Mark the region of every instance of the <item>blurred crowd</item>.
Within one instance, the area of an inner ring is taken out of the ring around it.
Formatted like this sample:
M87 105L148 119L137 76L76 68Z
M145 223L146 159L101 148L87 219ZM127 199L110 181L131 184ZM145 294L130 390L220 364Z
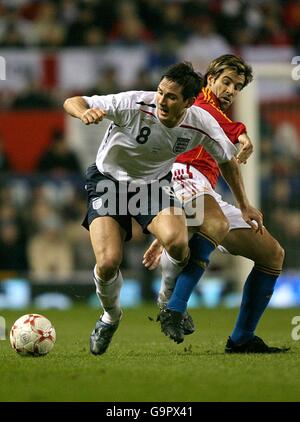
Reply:
M172 64L181 55L187 58L189 54L205 56L206 52L215 57L228 51L237 52L244 46L256 46L266 44L274 46L291 46L297 50L300 46L300 0L256 0L249 2L241 0L173 0L131 0L59 0L55 1L21 0L1 0L0 5L0 47L37 47L55 49L64 47L139 46L150 45L152 54L149 66L155 67L158 60L161 66ZM0 136L0 278L10 273L25 273L30 275L31 279L45 282L53 280L70 281L75 272L90 271L94 264L94 257L91 249L88 232L80 226L86 210L84 184L84 169L76 152L71 149L62 132L53 133L51 145L41 156L31 174L21 175L14 172L5 148L5 140ZM275 127L266 119L262 119L261 138L261 200L267 226L286 249L286 268L299 269L300 234L300 129L284 118L290 112L288 103L281 123ZM62 98L57 97L57 91L46 89L32 79L25 90L6 101L0 96L0 108L7 104L11 110L36 109L61 109ZM141 256L149 241L141 232L139 227L134 226L134 239L125 250L124 270L135 268L135 274L142 283L145 297L149 297L151 275L141 266ZM123 90L114 67L107 66L95 86L91 86L85 95L114 93ZM131 89L153 90L157 86L147 69L141 69ZM300 112L299 100L296 106Z
M300 2L296 0L254 0L250 2L243 0L80 0L1 0L0 5L0 46L10 47L37 46L41 47L96 46L111 44L131 45L149 43L168 43L178 47L184 44L191 49L200 40L207 40L210 44L229 45L233 46L266 44L277 45L300 45Z
M84 177L85 169L80 168L80 162L75 152L71 150L63 134L58 131L54 131L51 144L40 157L35 168L30 174L18 174L12 168L8 157L3 148L3 142L0 138L0 280L12 276L20 276L28 277L33 281L45 283L62 282L86 282L91 280L89 275L95 263L88 232L81 225L86 212L86 198L84 186L85 182ZM142 266L142 252L148 243L146 237L141 231L138 225L134 223L133 232L133 240L124 252L123 269L129 277L134 267L133 277L138 278L141 283L143 297L148 298L152 293L151 282L154 276Z
M262 106L261 113L262 118L261 131L261 148L260 152L261 184L261 202L266 225L282 244L286 248L285 264L285 268L293 269L300 268L300 263L299 259L300 253L300 125L297 117L291 118L294 116L299 116L300 108L300 102L291 101L286 103L281 101L268 104ZM279 115L280 121L275 125L270 121L264 119L265 111L270 112L270 110Z
M104 94L133 89L153 89L161 69L181 60L191 60L202 73L210 61L224 53L236 53L242 55L247 49L247 58L253 61L253 47L281 48L281 53L275 53L271 56L279 61L290 60L292 55L297 55L300 45L300 0L256 0L249 2L241 0L49 0L1 0L0 5L0 53L6 58L8 79L15 81L7 82L0 94L0 109L44 108L58 108L66 94L66 84L75 93L81 94L82 90ZM84 70L75 76L63 70L82 65ZM61 62L61 49L68 49L69 63ZM75 50L81 55L78 63L70 58ZM260 61L263 55L267 61L266 51L261 51L254 59ZM98 58L89 58L90 62L86 65L84 51ZM39 56L25 57L25 51L43 55ZM106 57L109 49L120 58ZM15 54L14 59L6 53L8 48ZM86 70L95 68L94 73ZM121 57L120 48L125 56ZM41 78L41 72L47 73Z

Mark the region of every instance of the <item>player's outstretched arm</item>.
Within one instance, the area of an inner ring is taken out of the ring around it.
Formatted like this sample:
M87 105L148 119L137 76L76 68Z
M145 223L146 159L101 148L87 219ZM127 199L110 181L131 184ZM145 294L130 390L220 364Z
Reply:
M261 212L255 208L250 204L246 194L242 177L239 167L235 158L234 158L229 161L219 165L222 175L230 187L238 203L242 213L244 220L257 232L264 233L263 222L263 217ZM255 221L256 223L252 222Z
M64 103L64 108L67 113L76 118L80 119L83 123L87 125L92 124L98 124L106 116L106 112L99 108L90 108L84 98L76 96L66 99Z

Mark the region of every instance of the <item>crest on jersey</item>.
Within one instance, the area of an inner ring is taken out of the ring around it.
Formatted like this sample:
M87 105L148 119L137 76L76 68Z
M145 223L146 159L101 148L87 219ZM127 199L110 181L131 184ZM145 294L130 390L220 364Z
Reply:
M97 198L92 201L92 205L93 209L97 211L98 210L102 207L102 198Z
M185 151L188 145L191 140L192 139L186 138L178 137L173 148L173 152L177 154L179 154Z

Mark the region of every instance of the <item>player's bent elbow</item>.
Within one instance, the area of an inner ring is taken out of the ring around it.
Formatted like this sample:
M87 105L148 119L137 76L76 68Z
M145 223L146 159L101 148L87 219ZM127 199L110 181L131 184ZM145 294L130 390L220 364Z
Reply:
M73 98L68 98L64 101L63 106L64 110L67 112L69 112L70 104L70 103L72 99Z

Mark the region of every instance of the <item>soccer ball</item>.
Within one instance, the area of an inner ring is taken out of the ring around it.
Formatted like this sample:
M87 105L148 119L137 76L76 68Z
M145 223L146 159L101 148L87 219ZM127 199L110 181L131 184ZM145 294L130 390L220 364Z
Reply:
M56 332L50 321L44 316L37 314L26 314L16 320L11 329L10 334L10 341L12 348L16 350L17 353L23 356L38 356L45 355L51 351L56 341Z

